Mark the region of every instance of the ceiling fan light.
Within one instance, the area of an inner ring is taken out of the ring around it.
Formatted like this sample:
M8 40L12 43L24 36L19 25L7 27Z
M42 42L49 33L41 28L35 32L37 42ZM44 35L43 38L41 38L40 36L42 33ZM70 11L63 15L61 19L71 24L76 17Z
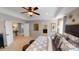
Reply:
M33 13L32 12L28 12L29 15L33 15Z

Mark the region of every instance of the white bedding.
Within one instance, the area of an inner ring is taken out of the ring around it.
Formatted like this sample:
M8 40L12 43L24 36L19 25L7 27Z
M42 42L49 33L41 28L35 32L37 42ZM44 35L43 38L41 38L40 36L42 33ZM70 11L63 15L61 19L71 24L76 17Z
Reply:
M47 51L48 49L48 37L46 36L39 36L26 50L27 51Z

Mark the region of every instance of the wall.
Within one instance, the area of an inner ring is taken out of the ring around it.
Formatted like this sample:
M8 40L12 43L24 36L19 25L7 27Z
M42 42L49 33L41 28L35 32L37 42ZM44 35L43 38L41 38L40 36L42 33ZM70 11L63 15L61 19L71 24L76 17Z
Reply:
M72 12L67 15L67 20L66 24L70 25L79 24L79 9L76 10ZM72 18L70 20L69 15L72 15ZM72 19L75 19L75 22L72 21Z
M48 33L49 36L51 33L51 24L53 23L57 23L57 21L55 20L34 20L29 22L30 26L29 24L30 28L30 35L34 37L38 37L39 35L43 35L43 31L44 25L47 25ZM39 31L34 31L33 25L38 23L39 25Z

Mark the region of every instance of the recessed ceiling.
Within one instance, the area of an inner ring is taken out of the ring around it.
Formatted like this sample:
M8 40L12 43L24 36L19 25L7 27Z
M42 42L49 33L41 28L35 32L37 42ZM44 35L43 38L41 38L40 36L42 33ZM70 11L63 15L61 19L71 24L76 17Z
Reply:
M20 18L24 18L24 20L51 20L55 18L60 15L64 15L78 8L75 7L38 7L40 8L36 11L41 14L38 16L39 15L34 15L31 17L26 14L20 12L25 11L23 8L19 7L6 7L4 8L10 11L12 11L9 13L13 12L12 13L18 14L16 15Z

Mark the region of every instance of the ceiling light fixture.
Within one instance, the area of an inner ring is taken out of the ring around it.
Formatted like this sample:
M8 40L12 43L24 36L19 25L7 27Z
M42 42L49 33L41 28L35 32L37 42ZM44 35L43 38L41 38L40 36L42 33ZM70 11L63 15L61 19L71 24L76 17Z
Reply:
M28 12L28 13L31 17L33 14L32 12Z

